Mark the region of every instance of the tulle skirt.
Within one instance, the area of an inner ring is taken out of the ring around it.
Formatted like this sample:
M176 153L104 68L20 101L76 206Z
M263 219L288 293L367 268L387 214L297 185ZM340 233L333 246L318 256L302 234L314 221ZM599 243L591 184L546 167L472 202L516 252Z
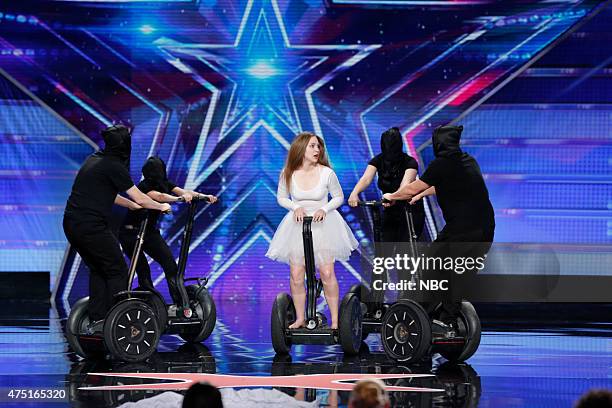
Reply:
M349 227L336 209L328 213L322 222L312 222L313 245L316 267L332 263L339 260L343 261L348 260L352 251L358 247L358 243ZM302 235L302 223L295 222L293 218L293 212L288 212L281 222L275 233L266 255L270 259L289 264L305 265L304 256L304 249Z

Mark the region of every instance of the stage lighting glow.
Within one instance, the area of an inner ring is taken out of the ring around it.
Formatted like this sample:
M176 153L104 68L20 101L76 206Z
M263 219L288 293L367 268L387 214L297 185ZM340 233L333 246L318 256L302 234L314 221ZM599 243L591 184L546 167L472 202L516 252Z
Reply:
M258 79L266 79L279 74L279 71L272 65L266 61L259 61L246 70L252 76Z
M150 34L155 31L155 28L147 24L145 25L144 25L139 28L142 33L146 34Z

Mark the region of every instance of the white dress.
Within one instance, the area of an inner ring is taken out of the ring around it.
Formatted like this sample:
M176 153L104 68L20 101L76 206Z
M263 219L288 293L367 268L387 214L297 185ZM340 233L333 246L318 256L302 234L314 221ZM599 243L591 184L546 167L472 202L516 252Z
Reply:
M279 182L277 196L278 204L289 210L277 228L266 255L270 259L289 264L304 265L304 251L302 235L302 223L294 221L293 210L302 207L308 216L312 216L318 209L323 209L327 214L323 222L312 222L313 243L316 267L331 263L337 260L347 260L350 256L351 252L359 246L349 227L336 209L343 203L344 199L343 193L336 174L328 167L319 165L319 183L313 188L306 191L300 189L292 176L291 183L291 200L282 173ZM333 198L328 202L328 193Z

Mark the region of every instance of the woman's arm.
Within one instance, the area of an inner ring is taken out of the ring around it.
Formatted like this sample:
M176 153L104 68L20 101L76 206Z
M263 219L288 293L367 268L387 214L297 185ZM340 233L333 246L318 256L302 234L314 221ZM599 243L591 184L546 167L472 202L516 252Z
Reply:
M285 173L281 172L277 192L277 201L280 206L289 210L293 211L300 207L292 201L289 197L289 193L285 181L284 174Z
M328 189L332 199L325 205L321 209L327 213L340 207L344 201L344 196L338 179L335 172L331 171L328 182Z
M117 195L114 201L114 203L120 206L127 208L131 210L138 210L144 208L142 207L136 203L120 195Z
M358 195L366 189L372 182L376 173L377 169L374 165L368 165L362 176L358 182L355 186L349 197L348 202L350 206L356 206L359 200Z

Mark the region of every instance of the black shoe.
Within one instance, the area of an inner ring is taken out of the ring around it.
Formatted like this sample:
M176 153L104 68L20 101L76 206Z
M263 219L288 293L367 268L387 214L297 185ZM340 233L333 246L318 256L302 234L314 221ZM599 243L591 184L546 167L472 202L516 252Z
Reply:
M90 322L88 326L87 327L86 331L88 335L93 335L97 333L103 333L104 319L94 321Z

